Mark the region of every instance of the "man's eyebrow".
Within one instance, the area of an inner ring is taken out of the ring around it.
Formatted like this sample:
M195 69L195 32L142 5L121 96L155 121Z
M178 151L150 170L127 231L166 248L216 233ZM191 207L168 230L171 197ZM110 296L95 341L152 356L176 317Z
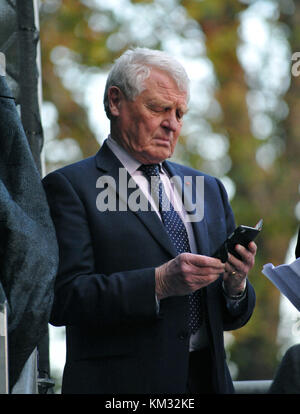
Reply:
M181 110L181 107L180 109L184 115L189 111L189 107L188 106L184 106Z
M163 107L170 106L170 103L169 103L165 101L163 101L159 99L158 99L153 98L149 100L148 103L150 105L165 106Z

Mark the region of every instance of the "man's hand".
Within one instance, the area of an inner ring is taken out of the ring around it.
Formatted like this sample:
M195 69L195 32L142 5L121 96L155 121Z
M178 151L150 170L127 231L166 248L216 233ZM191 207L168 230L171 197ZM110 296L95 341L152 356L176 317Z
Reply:
M247 275L254 265L257 248L256 244L252 241L253 242L249 243L248 249L241 245L237 245L235 249L242 258L242 260L237 259L236 257L229 253L228 260L225 265L225 272L223 277L225 290L228 295L232 296L240 294L245 289L246 283L246 279Z
M156 283L156 292L158 300L171 296L180 296L189 294L198 289L206 286L215 281L225 270L225 264L218 259L200 255L188 253L182 253L172 260L157 268L155 273Z

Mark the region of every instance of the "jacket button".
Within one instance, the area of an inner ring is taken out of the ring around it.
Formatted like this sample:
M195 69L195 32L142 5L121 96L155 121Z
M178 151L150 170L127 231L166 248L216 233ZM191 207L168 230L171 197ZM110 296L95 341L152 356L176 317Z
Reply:
M188 332L181 332L178 334L178 338L181 340L185 340L188 336Z

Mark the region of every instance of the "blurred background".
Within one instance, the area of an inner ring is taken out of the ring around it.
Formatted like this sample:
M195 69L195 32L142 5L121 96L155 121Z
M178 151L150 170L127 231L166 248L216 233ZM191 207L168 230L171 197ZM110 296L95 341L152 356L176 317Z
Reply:
M300 2L291 0L95 0L42 0L40 4L40 26L42 73L42 123L45 141L43 150L44 168L46 173L96 153L109 132L102 101L106 76L114 60L128 48L134 46L157 48L167 51L184 65L191 80L191 96L190 107L174 157L175 161L188 165L220 178L228 192L237 223L254 226L260 218L264 218L264 229L257 240L258 248L256 264L249 277L256 290L257 304L253 317L247 325L238 331L225 333L226 347L232 375L235 380L272 379L276 368L285 350L294 343L300 342L300 314L279 292L261 272L263 265L270 262L277 265L294 260L295 238L300 219L300 123L298 119L300 108ZM59 394L65 355L65 343L64 328L50 327L50 348L51 376L56 382L55 392Z

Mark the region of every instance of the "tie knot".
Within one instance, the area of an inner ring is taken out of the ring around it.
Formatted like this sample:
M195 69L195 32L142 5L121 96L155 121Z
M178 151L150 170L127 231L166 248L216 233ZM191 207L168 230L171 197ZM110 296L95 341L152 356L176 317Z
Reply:
M146 176L151 182L151 176L155 176L159 177L159 171L160 169L159 164L142 164L139 168Z

